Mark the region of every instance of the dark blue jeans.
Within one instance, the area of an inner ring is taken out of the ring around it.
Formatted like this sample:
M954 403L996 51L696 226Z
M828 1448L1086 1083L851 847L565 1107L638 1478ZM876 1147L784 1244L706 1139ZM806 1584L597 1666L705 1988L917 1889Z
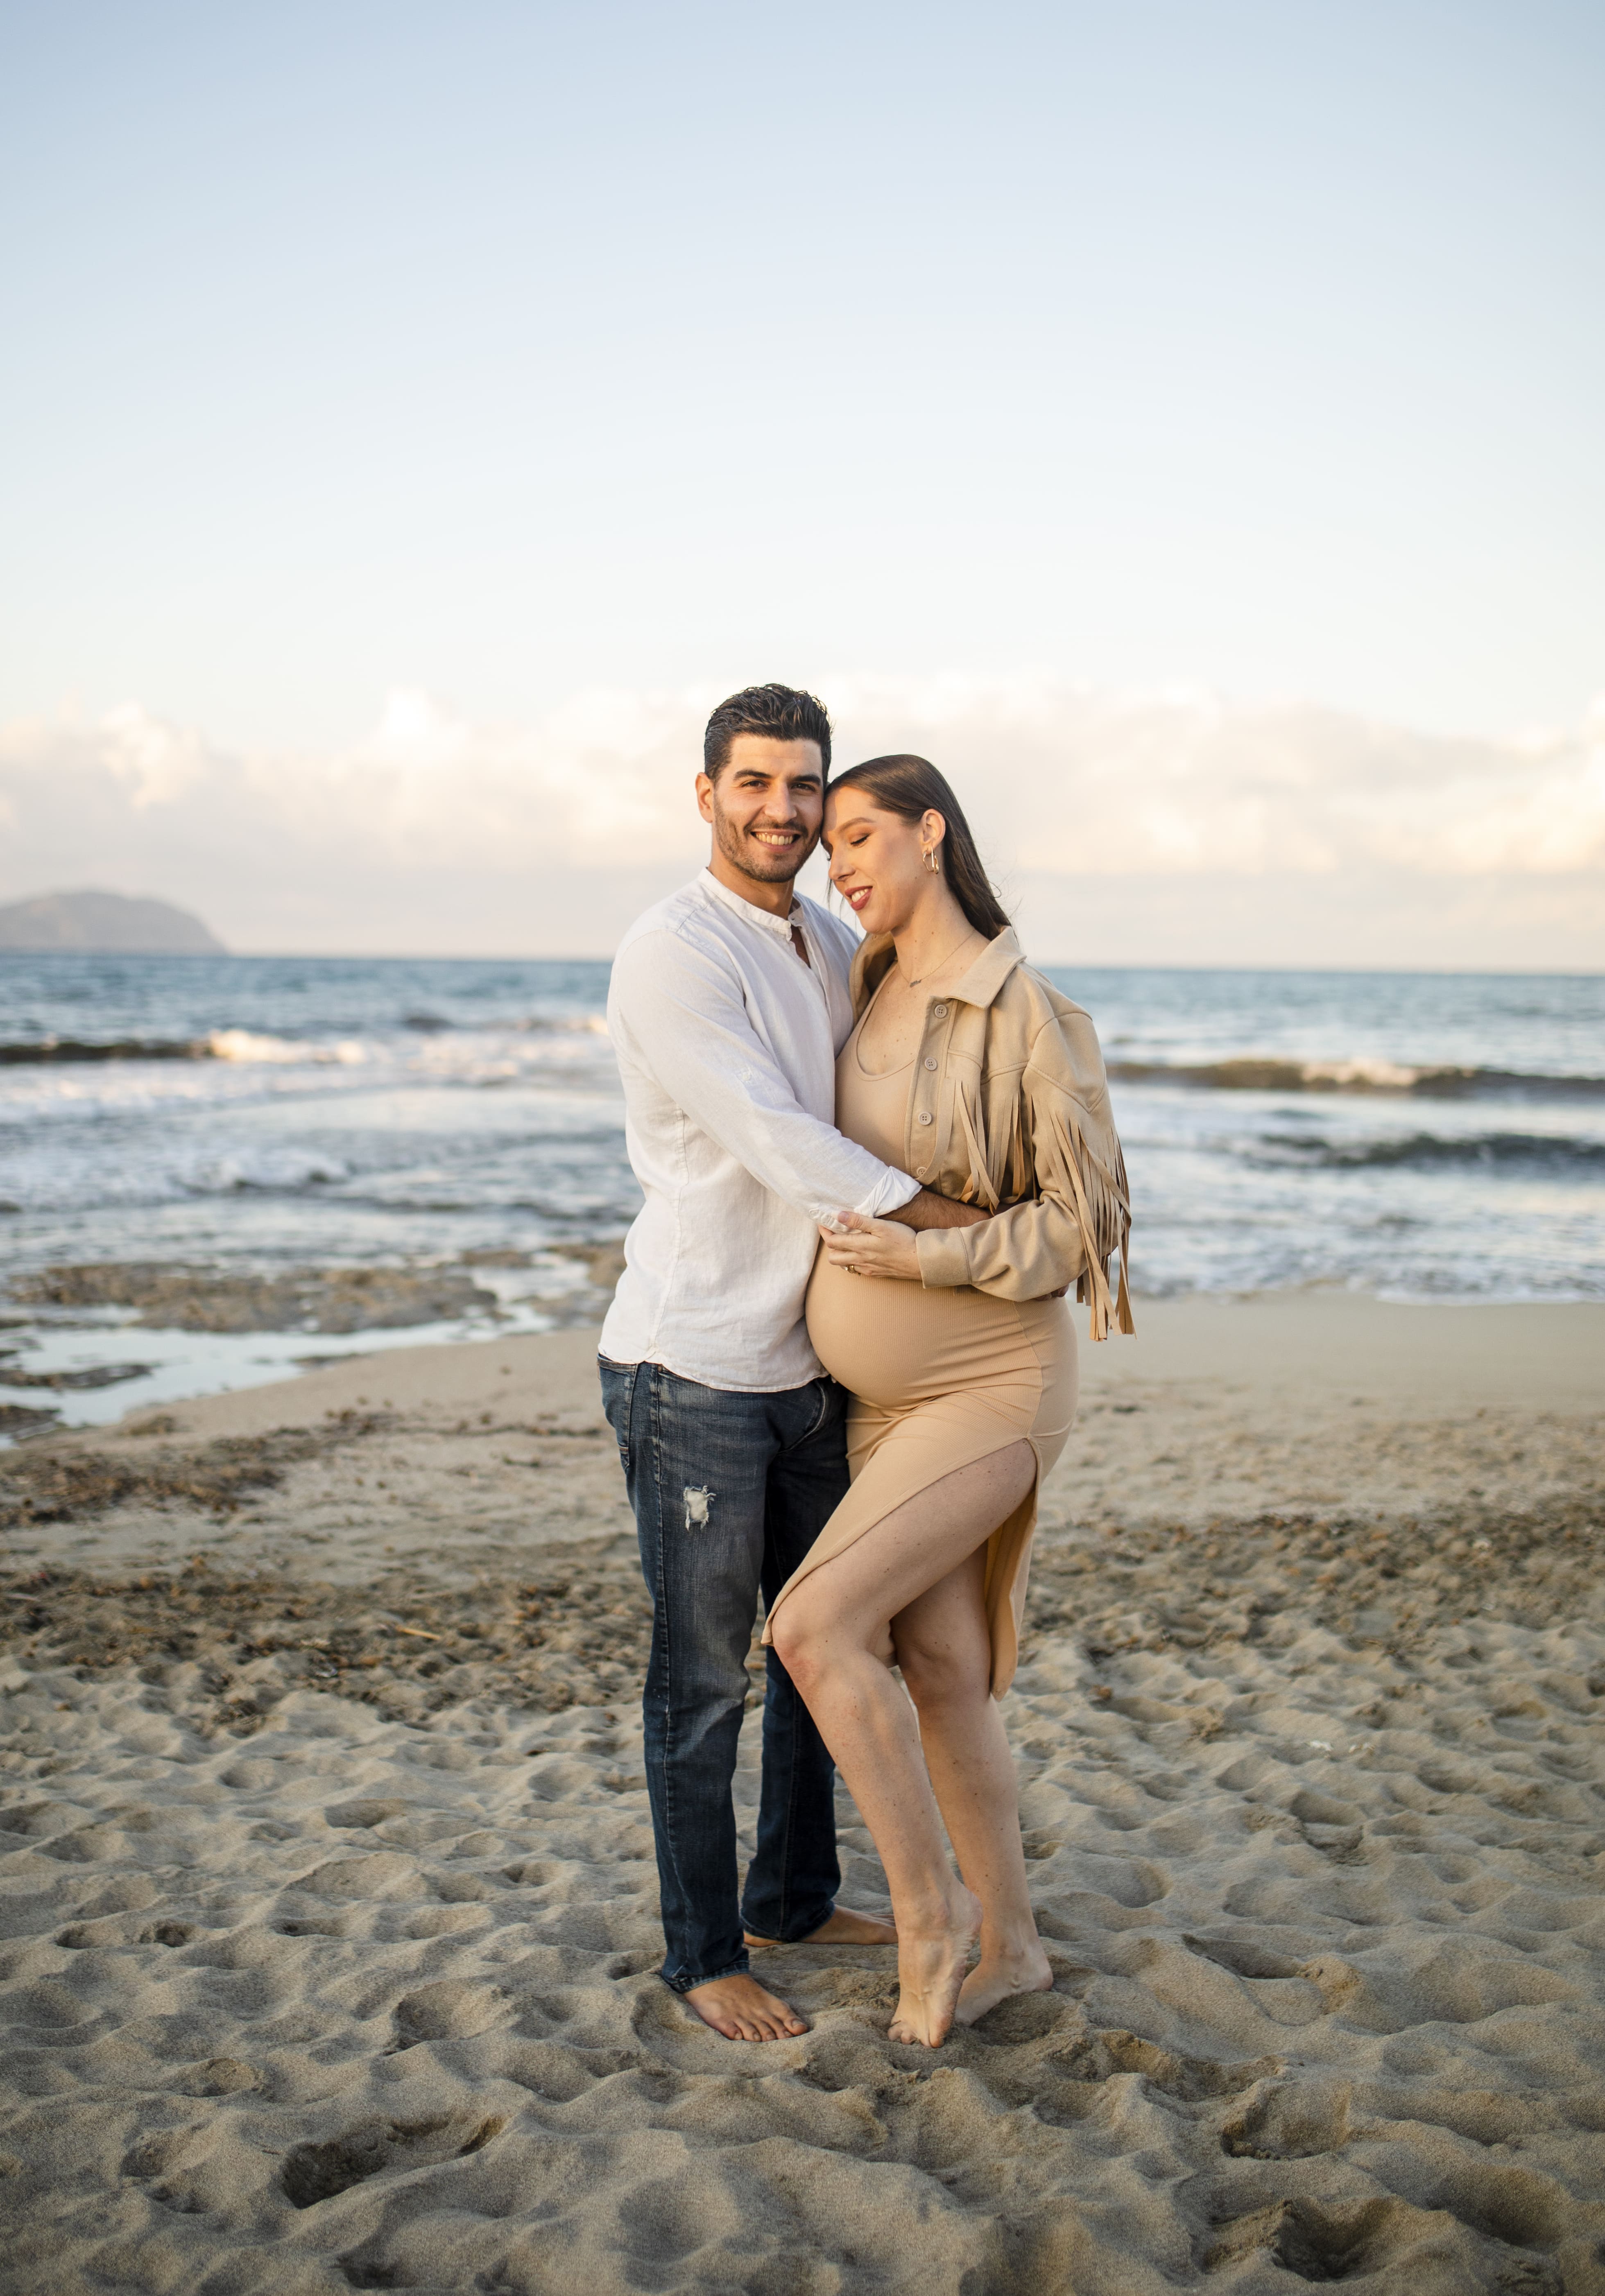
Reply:
M643 1704L646 1776L654 1831L667 1954L663 1976L677 1992L748 1968L742 1931L788 1942L808 1935L830 1915L839 1884L834 1810L834 1767L812 1719L775 1652L768 1651L760 1812L755 1850L738 1900L736 1824L731 1790L747 1683L745 1667L761 1587L767 1604L796 1568L847 1489L844 1392L827 1378L778 1393L714 1390L647 1363L625 1367L600 1359L604 1406L617 1438L638 1528L642 1569L655 1610Z

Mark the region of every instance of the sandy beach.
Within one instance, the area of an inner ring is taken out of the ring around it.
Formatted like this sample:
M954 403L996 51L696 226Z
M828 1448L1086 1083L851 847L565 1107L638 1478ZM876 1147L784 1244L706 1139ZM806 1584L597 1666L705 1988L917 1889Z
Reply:
M744 2049L710 2035L663 1988L637 1700L647 1613L616 1456L595 1394L593 1331L386 1351L271 1385L22 1444L0 1459L4 1724L0 1785L0 2290L314 2296L360 2287L530 2296L638 2291L1129 2296L1194 2285L1255 2295L1324 2281L1418 2296L1588 2296L1605 2285L1605 1308L1396 1308L1347 1292L1148 1304L1136 1341L1084 1350L1082 1421L1045 1493L1022 1669L1007 1708L1053 1992L1007 2005L934 2054L888 2044L893 1971L884 1951L780 1948L763 1967L812 2021L799 2041ZM844 1796L841 1824L851 1897L884 1906L884 1878ZM747 1732L737 1792L745 1824L755 1812L756 1731Z

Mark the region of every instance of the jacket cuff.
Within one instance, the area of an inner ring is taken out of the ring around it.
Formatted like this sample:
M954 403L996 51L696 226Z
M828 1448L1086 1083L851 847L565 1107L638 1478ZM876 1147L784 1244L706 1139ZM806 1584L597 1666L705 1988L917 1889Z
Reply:
M951 1288L969 1284L973 1281L966 1243L967 1229L957 1227L920 1230L915 1234L922 1286L926 1289Z

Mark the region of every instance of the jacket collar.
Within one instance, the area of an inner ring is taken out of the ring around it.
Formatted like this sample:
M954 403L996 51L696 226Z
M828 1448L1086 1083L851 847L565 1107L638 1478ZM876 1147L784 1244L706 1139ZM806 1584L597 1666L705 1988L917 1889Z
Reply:
M961 1001L984 1008L991 1006L1014 970L1025 961L1014 929L1007 927L990 942L951 993L953 1001Z
M1007 928L988 944L948 996L948 1002L965 1002L984 1009L991 1006L1014 970L1025 961L1017 938L1012 928ZM890 934L868 936L855 955L851 972L854 1007L860 1011L894 960L894 947Z

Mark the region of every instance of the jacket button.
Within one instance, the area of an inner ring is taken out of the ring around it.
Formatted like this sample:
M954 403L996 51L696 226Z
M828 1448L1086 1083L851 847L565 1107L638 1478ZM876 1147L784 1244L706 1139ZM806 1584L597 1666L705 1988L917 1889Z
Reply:
M934 1120L932 1112L923 1111L918 1112L917 1121L922 1126L929 1126Z
M938 1067L938 1062L934 1057L927 1057L923 1064L927 1070L934 1072Z
M932 1010L934 1018L940 1020L947 1017L948 1008L946 1004L939 1003L933 1006Z

